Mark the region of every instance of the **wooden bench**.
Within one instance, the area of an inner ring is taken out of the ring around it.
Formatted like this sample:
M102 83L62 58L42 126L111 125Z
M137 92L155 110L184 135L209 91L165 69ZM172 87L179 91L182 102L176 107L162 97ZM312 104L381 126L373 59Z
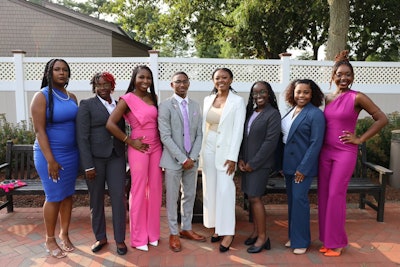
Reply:
M389 175L393 174L393 171L376 164L371 163L367 161L366 145L364 144L359 145L357 165L353 176L350 181L347 192L350 193L359 193L359 208L364 210L366 204L377 212L377 222L384 222L384 212L385 200L386 186L388 182ZM274 175L270 177L265 192L266 195L273 194L286 194L285 179L281 176ZM317 178L315 178L312 183L310 189L309 194L317 194ZM245 209L251 210L246 195L245 197ZM372 201L367 198L368 194L373 197ZM251 221L251 213L249 217Z
M14 144L13 141L9 140L6 145L6 162L0 165L0 171L5 172L5 178L8 180L19 180L26 183L27 185L13 189L8 192L0 189L0 197L5 197L5 201L0 205L0 210L7 207L7 212L13 212L13 195L44 195L44 193L41 181L35 169L33 158L33 144ZM75 190L75 194L88 194L87 184L83 174L79 174L76 180ZM130 187L129 179L127 179L127 187ZM108 195L108 190L106 185L106 192Z

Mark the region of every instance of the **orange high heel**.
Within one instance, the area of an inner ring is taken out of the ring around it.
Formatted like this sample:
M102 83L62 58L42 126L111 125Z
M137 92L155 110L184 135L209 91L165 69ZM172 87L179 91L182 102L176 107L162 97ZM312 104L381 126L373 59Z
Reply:
M339 257L341 255L342 251L342 249L338 250L337 251L332 249L328 249L328 251L324 253L324 256L333 257Z
M324 246L321 246L319 250L319 252L324 253L326 253L329 249Z

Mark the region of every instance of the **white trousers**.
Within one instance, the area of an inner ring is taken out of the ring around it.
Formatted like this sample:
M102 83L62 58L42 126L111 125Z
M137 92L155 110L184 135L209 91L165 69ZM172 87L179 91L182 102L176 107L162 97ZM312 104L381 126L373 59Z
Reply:
M203 160L202 178L203 196L203 222L205 227L210 228L215 228L215 233L221 236L228 235L234 235L235 231L235 193L236 195L235 185L233 180L234 174L230 175L226 175L226 170L217 170L215 163L215 154L217 133L213 131L208 131L202 154Z

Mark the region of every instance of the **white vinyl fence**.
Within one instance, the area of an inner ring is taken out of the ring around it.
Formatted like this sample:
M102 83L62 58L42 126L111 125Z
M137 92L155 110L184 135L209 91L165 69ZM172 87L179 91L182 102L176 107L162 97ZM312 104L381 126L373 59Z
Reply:
M282 93L291 80L302 78L306 78L314 80L326 94L331 91L329 83L333 62L327 61L293 60L288 56L284 56L279 60L210 59L188 58L168 58L158 57L158 51L149 51L150 57L135 57L125 58L121 57L103 58L64 58L71 67L71 78L68 89L76 94L79 99L90 97L91 93L90 80L94 73L101 71L107 71L113 74L117 80L115 96L124 94L128 86L133 68L141 64L149 66L153 73L156 88L161 100L171 95L170 80L173 73L177 71L184 71L190 76L190 95L200 103L205 95L209 94L213 86L211 79L212 72L217 68L224 67L231 69L234 75L234 80L232 87L247 100L249 89L255 81L264 80L270 83L279 98L280 110L286 109ZM8 120L12 122L29 121L29 103L34 93L39 90L45 65L50 58L34 57L25 57L25 51L13 51L13 57L0 57L0 113L5 113ZM366 93L387 113L400 110L400 62L351 62L355 72L355 81L352 88Z

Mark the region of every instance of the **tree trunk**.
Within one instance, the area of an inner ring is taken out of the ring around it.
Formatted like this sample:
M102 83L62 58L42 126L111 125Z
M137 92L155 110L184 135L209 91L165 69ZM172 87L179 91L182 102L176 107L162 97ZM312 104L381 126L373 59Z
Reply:
M326 56L326 60L334 60L335 55L346 48L347 37L349 29L349 18L350 14L349 5L350 7L349 0L327 0L330 8L330 22L328 36Z

